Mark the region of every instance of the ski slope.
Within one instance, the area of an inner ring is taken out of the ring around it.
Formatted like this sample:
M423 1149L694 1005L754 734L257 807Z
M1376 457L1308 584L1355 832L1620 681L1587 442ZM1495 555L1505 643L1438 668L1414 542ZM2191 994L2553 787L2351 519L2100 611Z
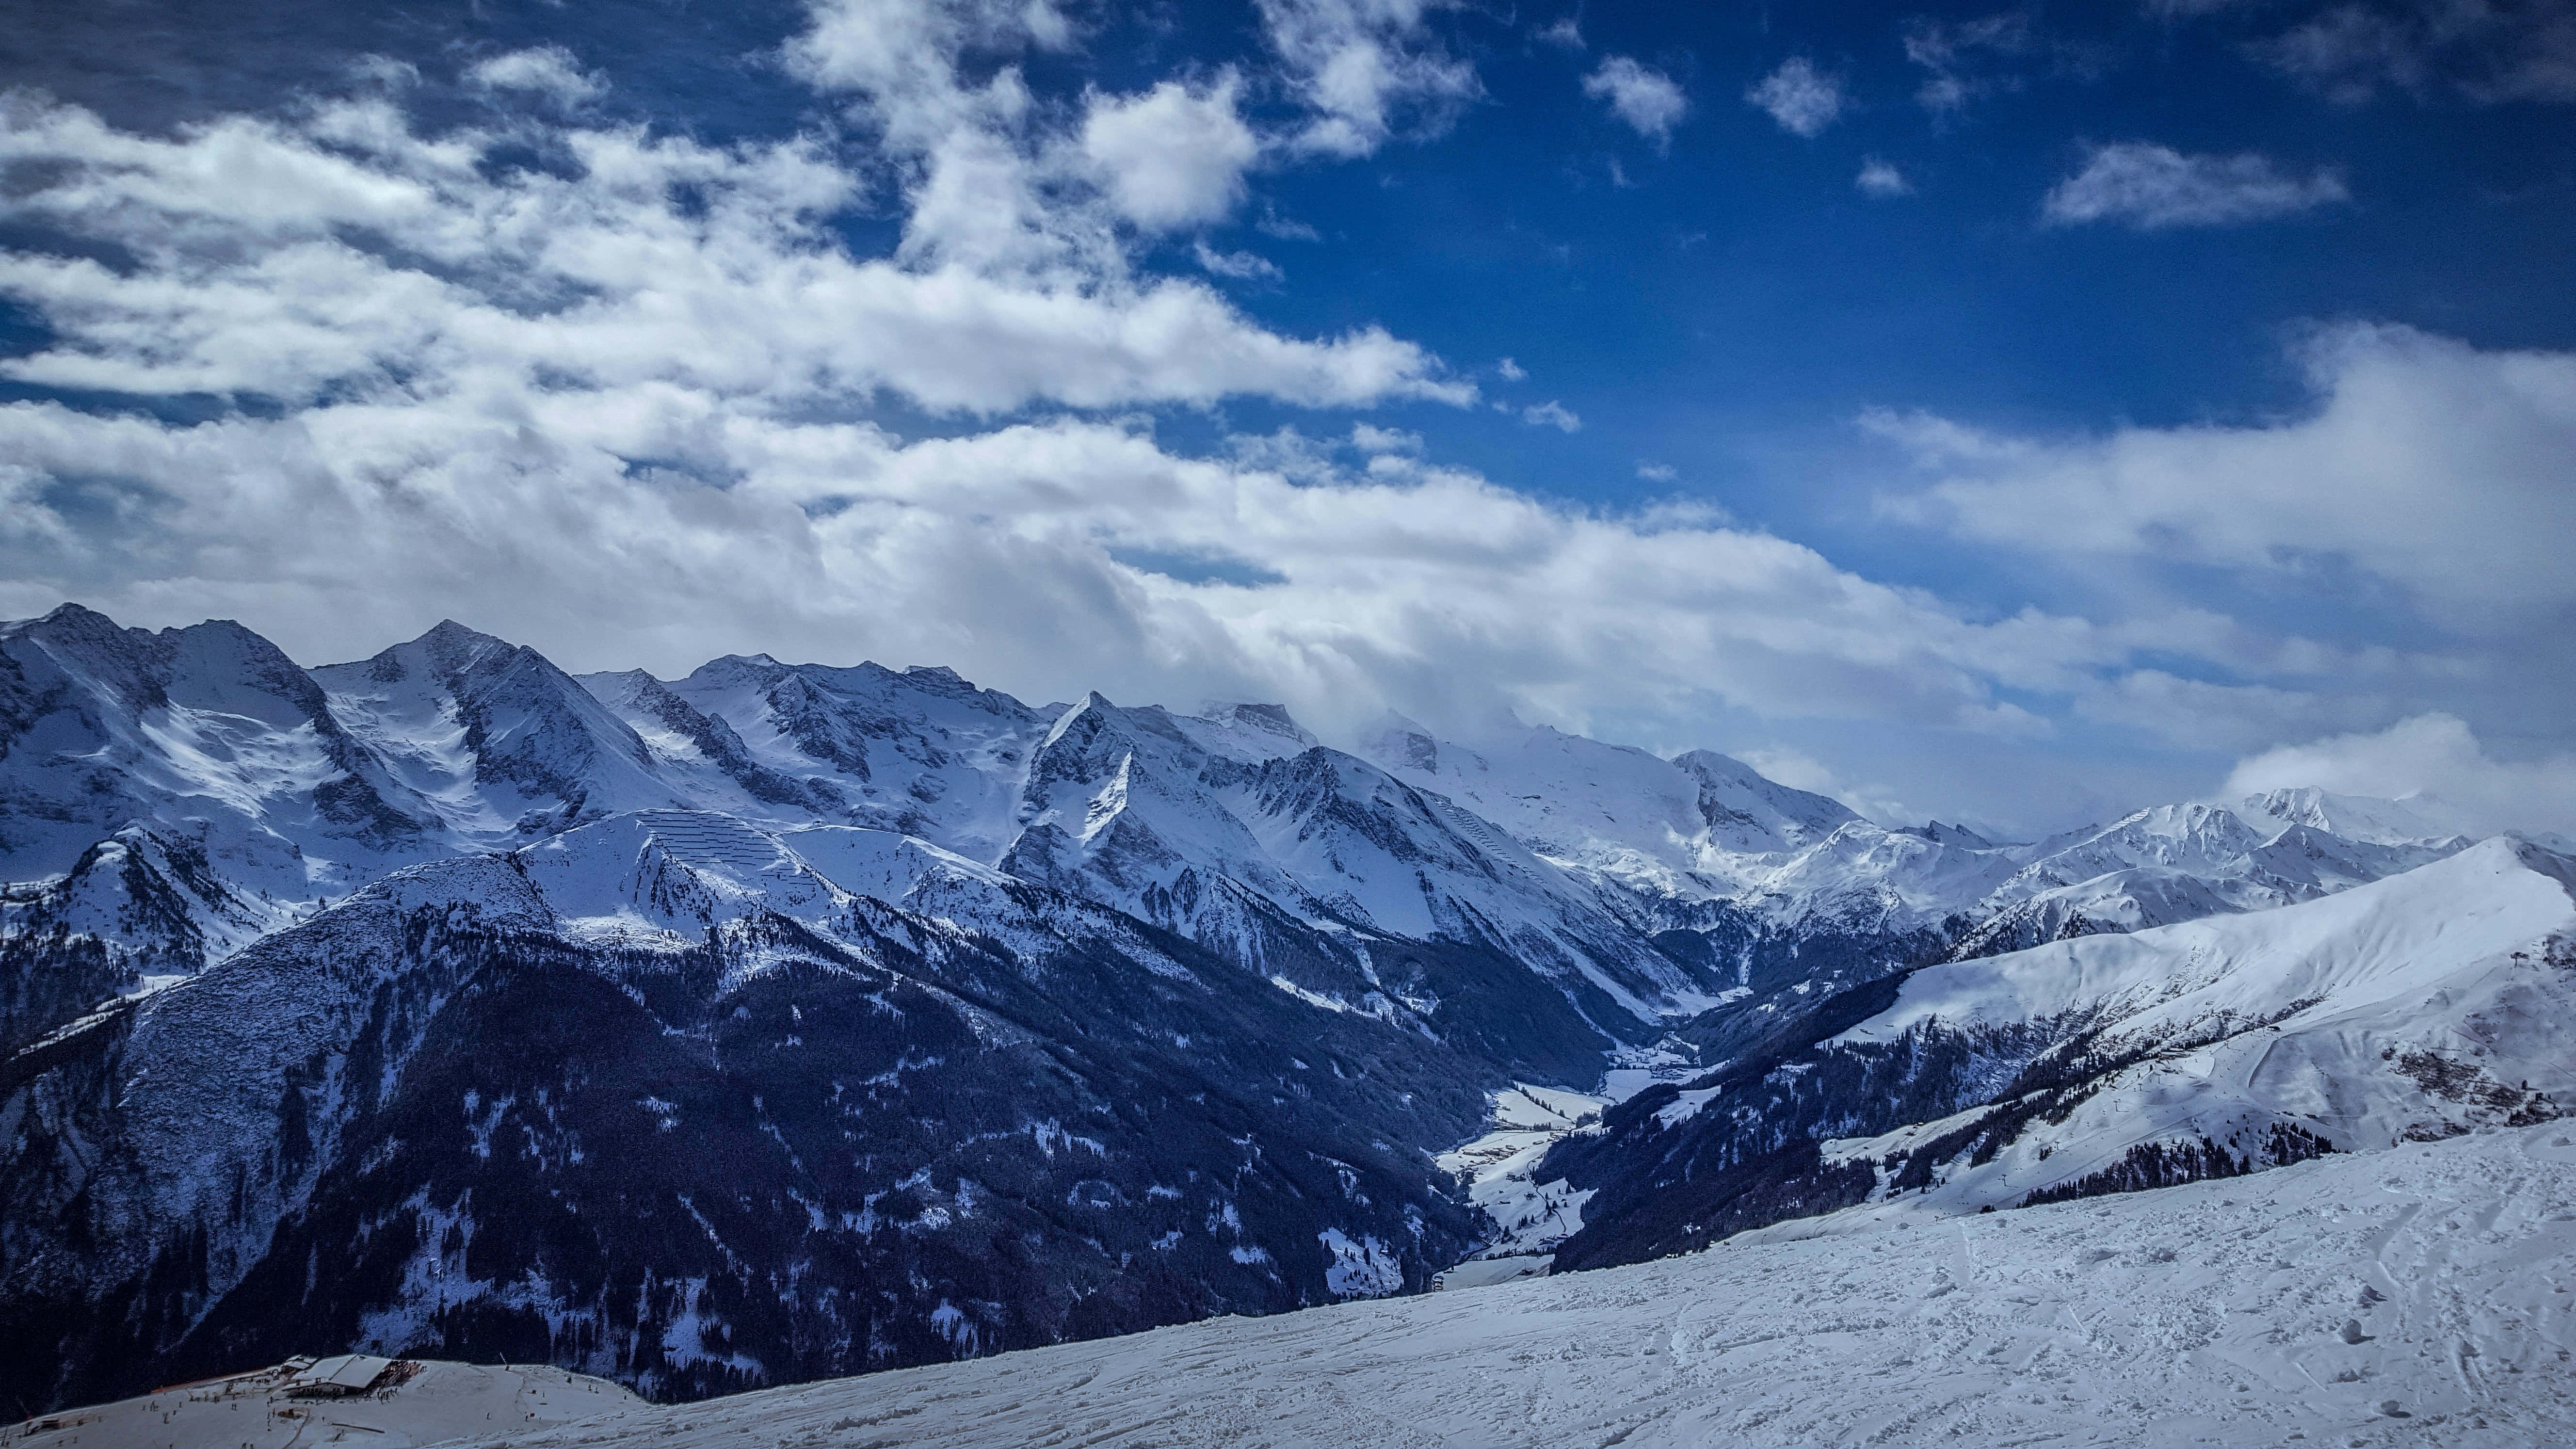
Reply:
M635 1405L577 1424L494 1435L519 1449L635 1444L701 1449L765 1446L1507 1446L2165 1445L2536 1446L2576 1443L2576 1144L2555 1124L2319 1160L2248 1178L1807 1240L1736 1244L1645 1265L1253 1319L1221 1319L1115 1339L666 1407Z

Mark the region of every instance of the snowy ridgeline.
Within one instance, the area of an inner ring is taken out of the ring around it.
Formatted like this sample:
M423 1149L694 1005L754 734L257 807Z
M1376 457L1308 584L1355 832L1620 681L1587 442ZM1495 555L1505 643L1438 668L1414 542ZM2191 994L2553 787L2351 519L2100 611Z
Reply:
M1007 1446L1568 1446L2114 1445L2565 1446L2576 1428L2576 1144L2546 1125L2304 1163L2248 1181L2217 1182L1929 1224L1844 1224L1857 1230L1765 1244L1731 1244L1653 1264L1257 1319L1227 1318L1126 1337L668 1407L632 1404L570 1426L531 1422L481 1441L528 1449L627 1444L716 1449L748 1444ZM29 1440L29 1449L68 1447L69 1429Z

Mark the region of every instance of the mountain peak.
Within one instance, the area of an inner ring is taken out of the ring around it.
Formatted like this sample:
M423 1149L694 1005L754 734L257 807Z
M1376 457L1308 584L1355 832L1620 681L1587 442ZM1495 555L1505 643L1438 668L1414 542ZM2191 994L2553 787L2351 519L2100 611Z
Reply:
M1210 702L1202 706L1197 717L1231 730L1240 730L1273 737L1311 748L1318 743L1317 738L1294 719L1284 705L1272 703L1232 702Z

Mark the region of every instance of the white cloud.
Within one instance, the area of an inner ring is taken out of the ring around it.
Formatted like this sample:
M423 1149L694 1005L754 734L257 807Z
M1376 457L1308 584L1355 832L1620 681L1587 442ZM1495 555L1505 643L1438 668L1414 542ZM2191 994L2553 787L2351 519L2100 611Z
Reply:
M322 101L156 137L116 130L84 111L22 99L0 104L1 213L23 244L0 255L0 294L43 324L43 344L0 365L14 383L122 395L117 406L0 405L0 615L76 597L143 623L240 616L311 660L357 655L455 612L579 666L682 668L727 650L942 661L1030 697L1278 697L1323 720L1386 703L1434 721L1507 709L1575 729L1600 716L1684 736L1720 709L2031 737L2052 727L2032 710L2092 709L2148 659L2209 658L2219 670L2334 669L2335 659L2283 665L2200 619L2100 623L2031 609L1999 618L1844 571L1813 551L1680 504L1633 512L1563 508L1438 463L1400 415L1229 440L1199 457L1155 438L1150 410L1244 397L1330 409L1478 399L1431 354L1378 328L1304 338L1266 328L1169 264L1251 272L1255 258L1140 236L1149 219L1235 206L1222 164L1139 203L1084 143L1092 115L1162 98L1211 118L1223 77L1122 98L1033 97L1009 61L1072 37L1054 10L826 6L793 64L853 107L858 126L780 141L715 146L634 126L558 121L430 132L388 100ZM2366 398L2339 447L2391 467L2474 466L2496 479L2543 478L2566 441L2495 398L2501 376L2545 402L2562 363L2466 353L2459 389L2496 407L2492 418L2437 398L2425 422ZM1919 418L1893 425L1961 471L1914 500L1957 528L1995 527L1973 490L2092 463L2082 447L2002 439ZM2103 484L2140 532L2164 547L2180 499ZM887 255L856 254L838 223L894 202L904 231ZM870 421L881 397L944 414L941 437L903 439ZM207 393L241 405L192 425L155 419L152 400ZM2345 729L2356 719L2296 702L2285 684L2276 729ZM2369 368L2323 363L2332 418ZM1502 408L1538 426L1579 426L1560 402ZM1154 558L1225 562L1185 580L1133 565ZM2540 540L2560 521L2537 504L2513 525ZM533 146L544 166L494 165Z
M1193 243L1193 257L1203 269L1213 274L1239 280L1278 281L1285 278L1282 269L1262 256L1249 251L1219 252L1212 248L1202 239Z
M495 138L469 129L424 136L401 112L374 101L317 106L288 121L235 117L168 138L121 133L78 109L16 101L0 120L0 159L28 181L7 200L10 225L66 245L0 255L0 291L44 322L50 341L5 368L20 383L153 397L212 392L257 404L193 425L43 401L0 405L0 612L29 613L71 596L143 622L240 616L309 660L356 655L457 611L581 666L685 667L726 650L944 661L1029 696L1276 697L1325 718L1390 702L1421 718L1504 707L1575 728L1602 709L1687 721L1719 703L1776 716L1849 715L2010 733L2042 727L1999 691L2070 691L2137 647L2084 621L2028 613L1990 622L1838 569L1813 551L1681 506L1624 514L1564 509L1429 461L1392 429L1350 432L1364 468L1286 432L1213 458L1177 455L1135 421L1004 421L910 442L864 420L878 390L952 412L1202 403L1235 394L1330 406L1473 397L1418 348L1374 329L1316 341L1265 331L1200 284L1148 277L1047 202L1021 222L1073 240L1032 260L951 244L879 260L853 256L830 223L866 183L819 139L718 147L626 127L510 131L553 157L547 168L486 165ZM965 89L936 49L901 63L845 40L834 64L873 77L917 207L979 163L1025 181L1052 147L1014 119L999 79ZM1120 557L1242 560L1195 583L1137 569ZM1533 421L1573 426L1562 405L1540 405Z
M114 270L81 257L19 250L0 257L0 289L48 322L54 340L0 370L36 385L156 395L197 392L282 399L447 388L528 388L549 377L596 389L661 384L771 404L893 391L935 410L1005 411L1040 399L1089 407L1260 394L1306 405L1346 405L1400 397L1473 398L1418 347L1371 328L1316 342L1266 332L1198 282L1133 278L1116 253L1034 275L988 255L980 268L940 253L915 264L850 256L825 222L854 196L857 183L807 140L723 149L626 130L564 130L555 136L570 173L477 167L491 138L470 131L425 139L379 102L323 107L298 124L232 118L169 141L114 132L78 109L20 103L0 117L0 159L37 163L48 178L9 199L17 221L126 248L138 265Z
M1535 426L1551 426L1569 434L1578 431L1582 425L1579 417L1559 402L1552 400L1547 402L1523 408L1520 415L1525 423Z
M1642 460L1636 464L1636 475L1642 479L1655 482L1671 482L1678 478L1678 470L1671 465Z
M2146 230L2238 224L2279 218L2349 199L2342 181L2329 170L2304 178L2282 174L2269 159L2258 155L2188 155L2152 143L2126 142L2094 148L2081 171L2050 190L2042 206L2043 219L2059 225L2118 220Z
M1873 156L1866 158L1855 180L1856 188L1870 196L1888 198L1912 194L1915 189L1898 168L1888 161Z
M1496 366L1496 372L1505 379L1511 381L1525 380L1528 373L1509 356L1500 359Z
M1669 512L1622 517L1560 510L1453 470L1417 466L1387 481L1174 456L1132 429L1069 421L905 444L867 426L784 422L671 388L332 405L276 420L238 418L183 427L26 402L0 407L0 437L23 468L80 482L17 511L45 527L1 538L0 607L23 613L70 595L145 621L218 614L251 620L307 659L354 656L478 599L480 620L584 668L641 662L670 671L727 650L941 660L1039 699L1096 687L1144 699L1259 689L1327 719L1389 702L1419 715L1502 705L1572 726L1614 707L1687 717L1716 700L1773 715L1856 714L1985 729L2024 727L2028 717L1990 698L1997 678L2036 679L2086 662L2099 643L2083 628L1971 623L1927 598L1863 581L1798 545ZM1260 588L1136 575L1111 553L1243 559L1278 582Z
M1746 100L1771 116L1781 127L1800 137L1813 138L1832 125L1849 103L1840 77L1820 70L1804 57L1791 57L1772 73L1746 91Z
M1062 49L1071 43L1070 23L1045 0L1015 7L979 5L972 0L809 0L810 27L783 48L789 71L819 89L852 97L856 115L876 128L881 174L903 186L909 211L897 259L915 266L952 265L987 273L1011 272L1065 283L1121 266L1112 207L1062 203L1051 183L1076 170L1098 176L1075 139L1039 130L1040 112L1016 65L1001 66L979 85L969 85L963 63L968 55L1016 55L1031 48Z
M1533 37L1538 41L1572 51L1581 51L1587 47L1581 34L1577 16L1568 15L1535 32Z
M572 53L559 46L547 45L497 55L473 64L464 74L468 83L484 89L524 91L547 95L567 104L593 99L609 88L601 77L582 71Z
M1294 89L1314 115L1294 143L1303 150L1352 158L1374 153L1409 116L1429 132L1444 129L1457 107L1483 93L1472 65L1442 52L1423 21L1430 10L1442 7L1446 0L1256 0L1268 39L1284 65Z
M2330 692L2255 684L2225 684L2185 678L2157 669L2137 669L2077 695L2073 710L2080 718L2131 727L2192 750L2235 752L2257 749L2282 739L2358 724L2376 724L2397 712L2385 697L2353 689L2359 680L2339 680L2342 689Z
M1807 752L1785 745L1735 750L1731 752L1766 777L1792 788L1831 797L1866 817L1884 824L1896 824L1914 819L1913 813L1884 786L1850 787L1832 769Z
M1092 95L1078 143L1104 182L1112 203L1124 218L1150 230L1165 230L1217 221L1229 215L1244 196L1243 172L1259 154L1260 144L1235 110L1239 81L1230 70L1199 91L1168 80L1137 96Z
M1396 429L1379 428L1363 422L1354 425L1351 440L1353 447L1361 451L1374 454L1386 453L1419 454L1425 442L1419 433Z
M1681 86L1665 74L1626 56L1611 56L1581 82L1585 95L1606 101L1614 114L1639 134L1660 143L1668 140L1672 131L1688 113L1688 100Z
M2407 718L2377 733L2344 734L2272 749L2238 762L2224 788L2229 797L2285 788L2318 788L2341 794L2401 798L2422 793L2434 818L2453 817L2446 827L2480 833L2504 830L2576 834L2576 755L2561 754L2532 760L2508 761L2491 758L2466 722L2445 713L2429 713Z
M1920 462L1948 475L1925 490L1884 500L1896 515L2059 557L2109 555L2223 568L2286 585L2331 578L2342 568L2393 590L2451 628L2483 637L2576 608L2576 570L2567 564L2567 539L2576 538L2576 353L2485 351L2403 328L2354 326L2320 332L2304 349L2317 404L2302 415L2256 424L2125 428L2098 438L2058 442L1997 436L1938 419L1874 417L1871 425L1911 446Z

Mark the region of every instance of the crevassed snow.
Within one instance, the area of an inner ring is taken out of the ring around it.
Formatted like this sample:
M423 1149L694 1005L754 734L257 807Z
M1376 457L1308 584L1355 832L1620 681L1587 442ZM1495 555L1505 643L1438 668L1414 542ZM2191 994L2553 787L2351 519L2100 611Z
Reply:
M1596 1446L2127 1445L2558 1446L2576 1434L2576 1142L2547 1126L2305 1163L2264 1176L1805 1241L1728 1242L1694 1255L1631 1267L1259 1318L1223 1318L1149 1333L669 1407L629 1406L579 1424L493 1433L521 1449L648 1443L690 1449L761 1443L848 1442L852 1433L963 1449L1053 1443L1095 1446Z

